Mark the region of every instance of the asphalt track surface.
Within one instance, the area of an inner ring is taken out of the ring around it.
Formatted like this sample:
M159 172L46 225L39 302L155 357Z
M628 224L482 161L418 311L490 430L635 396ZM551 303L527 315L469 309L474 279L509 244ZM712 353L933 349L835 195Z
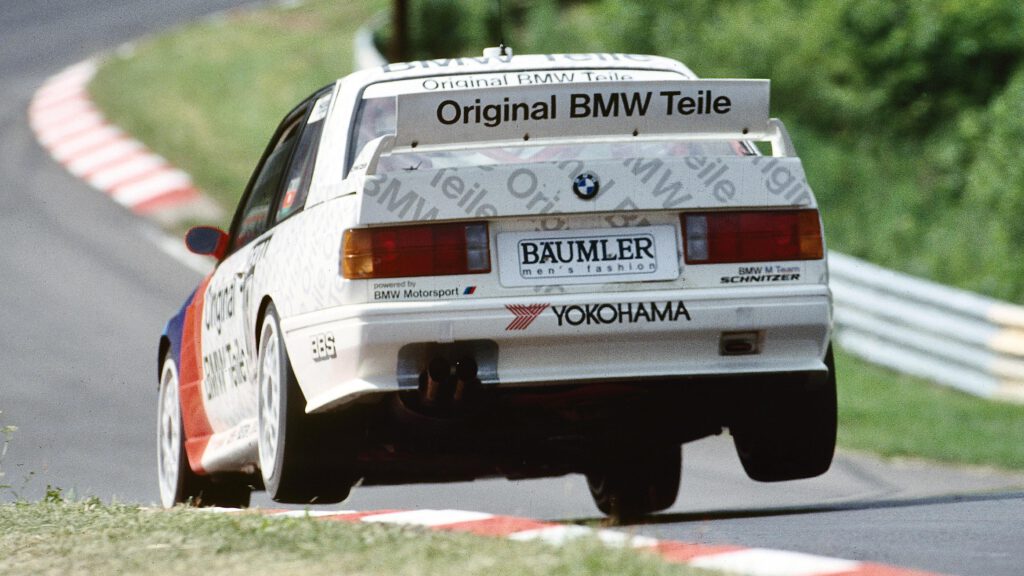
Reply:
M84 58L136 37L240 3L226 0L133 0L107 1L5 0L0 12L0 324L0 425L19 426L2 467L0 501L40 498L48 484L79 495L147 504L157 501L155 469L156 341L165 320L177 309L199 279L196 274L161 251L152 240L156 229L67 174L41 150L28 127L26 111L33 92L47 77ZM673 509L629 530L662 538L787 549L954 574L989 576L1024 575L1024 477L886 462L862 455L841 454L830 472L819 479L774 485L757 484L745 478L726 436L687 446L681 496ZM589 519L597 516L581 476L527 482L487 481L465 484L355 489L346 509L458 508L557 520ZM272 505L260 496L253 503Z

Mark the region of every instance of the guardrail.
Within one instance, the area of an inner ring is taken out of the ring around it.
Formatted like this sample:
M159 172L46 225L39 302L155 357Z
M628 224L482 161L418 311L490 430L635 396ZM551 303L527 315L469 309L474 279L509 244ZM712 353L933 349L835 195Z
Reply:
M983 397L1024 403L1024 307L1018 306L889 270L846 255L830 252L830 286L834 294L836 340L846 350L874 363L915 375Z
M981 397L1024 403L1024 307L1014 305L892 271L840 253L829 252L830 284L834 298L835 339L845 350L873 363L930 380ZM388 62L375 47L372 31L384 22L379 17L358 31L355 38L355 66L359 69L384 65Z
M378 13L375 17L357 30L354 39L354 64L357 71L382 66L388 63L387 59L377 50L374 39L374 31L386 23L387 13Z

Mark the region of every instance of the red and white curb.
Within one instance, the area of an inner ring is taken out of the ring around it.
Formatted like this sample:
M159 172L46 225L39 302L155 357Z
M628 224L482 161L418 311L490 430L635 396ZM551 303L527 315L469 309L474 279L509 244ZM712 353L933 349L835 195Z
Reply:
M312 518L328 521L378 523L416 527L438 531L467 533L487 537L504 538L515 541L538 541L558 546L575 539L593 537L610 547L631 548L656 554L666 562L719 571L740 576L940 576L934 573L788 551L723 545L711 545L662 540L608 529L595 529L578 525L567 525L478 512L455 510L431 510L358 512L354 511L250 510L211 508L202 510L223 513L258 513L273 517Z
M29 108L29 123L41 145L71 173L138 214L166 221L187 215L215 216L218 209L197 190L188 174L172 166L162 157L152 152L143 144L109 122L91 101L86 87L97 71L97 62L91 59L74 65L51 77L36 91Z

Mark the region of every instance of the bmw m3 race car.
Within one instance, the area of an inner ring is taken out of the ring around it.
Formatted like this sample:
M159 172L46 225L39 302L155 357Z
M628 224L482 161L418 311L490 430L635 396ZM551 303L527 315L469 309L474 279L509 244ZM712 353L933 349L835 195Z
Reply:
M836 434L835 373L830 349L831 309L825 246L817 204L784 125L769 116L769 81L699 79L681 63L652 55L566 54L507 56L490 50L482 57L393 64L347 76L312 95L284 117L254 171L228 231L198 226L185 239L192 252L213 256L218 264L168 323L159 343L159 481L162 504L247 505L252 489L265 489L276 502L327 503L345 500L352 486L584 474L599 510L614 515L645 514L669 508L678 494L682 444L729 430L746 474L762 482L818 476L830 467Z

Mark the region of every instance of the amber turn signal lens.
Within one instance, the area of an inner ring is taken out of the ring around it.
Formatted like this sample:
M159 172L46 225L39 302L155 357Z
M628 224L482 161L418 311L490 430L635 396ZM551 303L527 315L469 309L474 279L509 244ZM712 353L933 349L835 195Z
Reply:
M350 279L386 278L490 273L489 236L487 223L452 223L447 224L418 225L346 230L343 239L340 268L343 276Z

